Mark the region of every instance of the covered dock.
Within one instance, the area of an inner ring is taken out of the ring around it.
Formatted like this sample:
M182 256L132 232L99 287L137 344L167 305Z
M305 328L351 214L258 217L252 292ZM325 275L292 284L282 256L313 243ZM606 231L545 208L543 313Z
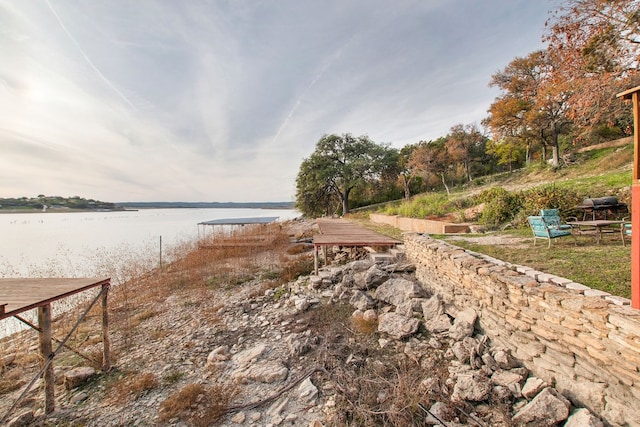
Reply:
M316 220L320 233L313 236L314 252L314 265L315 273L318 274L318 252L321 247L324 253L325 262L326 264L326 251L327 247L337 246L352 247L383 247L390 248L402 243L401 241L365 228L345 219L337 218L321 218Z
M0 424L4 424L11 413L29 391L39 377L43 376L45 396L45 413L49 414L55 410L55 385L53 365L54 358L84 319L91 308L100 300L102 301L102 329L103 351L102 370L107 371L111 369L110 354L110 343L108 329L107 297L110 286L110 278L0 278L0 320L13 317L39 332L39 347L43 365L38 373L24 389L21 395L7 412L0 420ZM51 303L98 287L100 291L76 322L74 326L63 340L56 340L60 344L53 350L52 319ZM32 309L37 309L38 326L33 324L20 315Z
M246 238L242 239L238 238L231 238L234 234L241 230L246 226L266 226L277 221L279 217L242 217L240 218L227 218L210 220L198 223L198 236L201 243L200 248L210 249L217 248L235 246L251 246L262 245L271 243L271 237L269 232L262 233L259 231L254 235L247 234ZM212 233L207 233L206 229L210 227L212 229Z

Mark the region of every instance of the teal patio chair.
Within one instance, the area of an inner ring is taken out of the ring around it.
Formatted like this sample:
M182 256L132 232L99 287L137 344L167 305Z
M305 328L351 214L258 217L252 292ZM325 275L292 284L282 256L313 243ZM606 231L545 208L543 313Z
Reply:
M557 227L559 224L554 224L553 221L547 223L547 219L543 216L529 216L528 221L533 233L534 239L534 247L537 239L548 239L548 248L550 248L552 239L568 236L573 237L575 243L577 246L577 241L572 233L570 229L562 228Z
M540 216L544 218L546 223L555 228L562 230L570 230L571 226L567 224L563 224L559 214L559 209L540 209Z

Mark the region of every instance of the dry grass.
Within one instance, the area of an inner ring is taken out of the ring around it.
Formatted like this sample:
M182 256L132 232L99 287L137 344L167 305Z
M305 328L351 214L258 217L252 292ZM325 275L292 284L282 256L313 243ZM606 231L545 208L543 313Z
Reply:
M148 391L157 388L160 384L155 375L147 372L148 373L127 374L112 385L111 392L117 402L123 402L137 399Z
M16 368L10 370L4 371L1 377L0 384L0 395L6 394L13 391L18 389L23 386L26 382L23 378L23 373L20 369Z
M201 384L187 384L178 391L170 395L160 406L160 421L167 421L175 419L187 422L197 427L203 426L210 426L226 414L229 403L236 394L235 388L228 385L215 385L207 387Z

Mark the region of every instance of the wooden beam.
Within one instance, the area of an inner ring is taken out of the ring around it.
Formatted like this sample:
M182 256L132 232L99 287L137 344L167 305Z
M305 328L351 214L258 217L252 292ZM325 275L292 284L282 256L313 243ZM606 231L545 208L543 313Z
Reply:
M54 357L52 345L52 320L51 305L48 304L38 307L38 321L40 330L39 335L39 342L43 366L44 370L43 375L45 390L45 414L51 414L55 409L55 384L53 364L50 360Z
M108 300L109 283L102 286L102 322L103 344L103 366L102 368L104 372L109 372L111 368L110 351L109 325L107 299Z

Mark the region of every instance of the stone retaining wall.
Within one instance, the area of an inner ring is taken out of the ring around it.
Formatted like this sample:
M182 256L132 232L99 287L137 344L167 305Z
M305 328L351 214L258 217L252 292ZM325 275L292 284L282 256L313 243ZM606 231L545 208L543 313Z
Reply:
M398 215L388 215L371 213L369 217L372 222L389 225L404 231L411 232L436 234L459 233L469 233L469 224L459 223L449 223L441 221L403 217Z
M478 311L480 328L494 343L508 349L522 364L536 375L555 387L576 405L586 407L613 425L640 426L640 311L629 307L629 300L592 289L564 278L542 273L526 267L513 265L436 240L424 235L410 234L405 237L406 255L416 266L416 276L424 286L434 293L439 294L452 312L470 307Z

